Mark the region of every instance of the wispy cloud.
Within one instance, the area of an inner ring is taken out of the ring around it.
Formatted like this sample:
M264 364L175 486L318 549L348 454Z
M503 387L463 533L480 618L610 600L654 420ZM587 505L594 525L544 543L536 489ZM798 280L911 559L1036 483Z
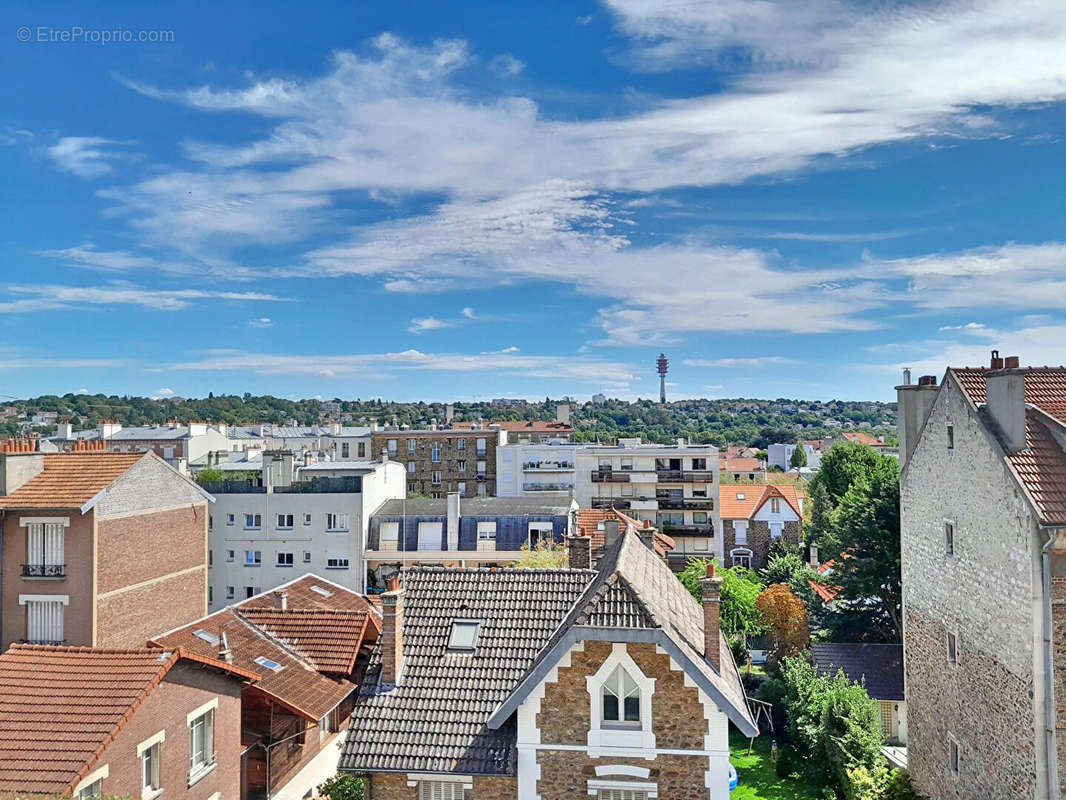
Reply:
M457 322L444 320L431 316L429 317L412 319L407 329L411 333L419 334L425 332L455 327Z
M193 289L148 289L122 282L116 282L102 287L81 287L58 285L8 285L6 290L19 298L0 302L0 312L11 313L24 313L89 306L130 305L161 311L175 311L187 308L198 300L252 301L263 302L282 302L286 299L262 292L237 292Z
M766 366L789 365L801 363L795 359L778 356L760 356L758 357L734 357L715 359L684 359L682 363L687 366L702 368L745 368Z
M131 142L115 140L98 137L88 137L69 136L61 138L46 150L47 155L59 170L68 172L87 179L99 177L112 171L112 161L129 157L129 153L123 152L120 148L130 146Z
M260 329L272 327L274 323L272 319L268 317L259 317L248 321L249 327Z

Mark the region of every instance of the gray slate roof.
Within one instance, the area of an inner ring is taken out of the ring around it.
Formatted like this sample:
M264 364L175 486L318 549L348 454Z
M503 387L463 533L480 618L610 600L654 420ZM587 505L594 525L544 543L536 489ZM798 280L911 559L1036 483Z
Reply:
M491 731L485 724L494 708L505 698L596 573L576 570L460 570L423 566L408 571L405 586L403 636L404 656L399 685L387 693L376 693L381 654L375 649L352 720L341 763L343 768L364 771L454 772L464 774L514 774L516 754L514 725ZM446 647L453 619L477 619L482 621L474 654L448 653Z
M720 672L703 659L703 610L663 562L633 533L621 535L601 560L599 570L461 570L439 567L416 567L407 572L404 601L403 664L396 687L383 692L378 680L381 652L375 650L352 721L339 768L350 771L401 771L469 774L514 774L516 754L515 708L570 646L572 636L622 641L634 635L643 640L661 642L744 732L755 732L735 663L724 637L719 637ZM482 622L474 654L448 653L446 646L453 620L474 618Z
M518 497L465 497L460 499L460 516L469 516L566 515L570 512L570 501L568 497L561 499ZM376 511L374 515L391 516L398 516L405 513L409 516L447 516L447 500L443 498L413 498L405 500L388 500Z
M835 675L840 669L851 682L865 682L867 692L874 699L890 701L901 701L905 699L904 690L903 648L901 644L825 643L812 645L812 657L816 670L822 675Z

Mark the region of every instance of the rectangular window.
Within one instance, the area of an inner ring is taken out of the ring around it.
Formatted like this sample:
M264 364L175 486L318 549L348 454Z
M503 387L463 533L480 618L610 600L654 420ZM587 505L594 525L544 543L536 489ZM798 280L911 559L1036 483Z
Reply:
M707 469L706 458L692 458L692 469L695 471L704 471Z
M736 544L747 544L747 520L734 520L733 524Z
M496 521L479 521L477 525L478 541L494 541L496 537L497 525Z
M431 461L439 463L441 459L441 449L439 443L434 443L431 449Z
M769 524L770 534L772 539L776 539L781 537L783 533L783 522L770 522Z
M486 473L486 461L479 460L477 463L477 475L480 477L484 477Z
M253 550L248 550L244 552L245 559L244 562L245 566L261 566L261 551Z
M379 545L381 550L395 550L398 548L399 530L399 522L381 522L379 529Z
M65 524L61 522L40 522L27 524L27 563L22 573L28 577L62 577L65 573Z
M944 524L945 546L945 555L952 556L955 552L954 538L955 532L955 526L953 521L949 520L945 520Z
M458 450L465 450L467 442L466 439L461 438L456 440L456 446Z
M276 563L278 567L292 567L294 564L294 554L290 552L279 552L275 555L277 559Z
M81 790L78 794L78 800L93 800L103 797L103 780L102 778L95 781Z
M709 543L707 539L703 538L693 538L693 550L698 551L707 551L709 548Z
M486 439L482 438L477 438L476 443L477 457L482 457L486 455L487 449Z
M235 514L227 514L227 519L226 524L229 526L233 526L235 523Z
M457 470L460 474L464 474L466 471L466 460L459 460L456 462L457 466Z
M440 551L442 547L443 522L422 522L418 524L418 550Z
M58 597L56 601L30 600L25 601L27 617L27 642L34 644L62 644L65 638L64 627L64 603Z
M235 586L226 586L226 599L231 600L235 598Z
M303 563L310 563L312 559L311 551L306 551L306 550L302 552L302 557Z
M327 531L348 531L348 514L332 513L327 513Z
M293 528L294 520L294 516L291 514L277 514L277 529L289 529Z
M449 650L463 650L472 651L475 649L479 628L479 621L475 620L455 620L452 625L449 641L447 646Z
M457 483L457 491L460 496L466 496L466 483L461 481Z
M431 481L433 485L440 485L442 482L442 472L438 471L433 471Z
M366 442L357 442L357 452L359 458L366 458Z
M235 559L235 550L227 550L227 562L233 562Z
M326 569L349 569L349 560L346 555L334 554L327 554L326 565Z
M208 587L208 600L209 604L213 603L213 587L209 586Z
M208 520L208 527L209 531L213 530L213 515L209 515Z
M261 526L261 514L245 514L245 529L259 529Z
M341 457L344 459L348 459L350 456L350 444L347 442L343 442L341 448Z
M954 739L949 737L949 767L952 774L956 777L958 777L960 772L960 758L959 745Z
M209 555L208 564L209 567L213 567L213 550L209 549L208 554Z
M254 597L257 593L256 588L251 586L244 587L245 598L250 598Z
M419 793L418 800L465 800L466 795L462 783L451 781L418 781Z
M412 453L416 452L416 439L409 438L407 441L407 452Z
M956 634L952 632L948 632L946 635L946 651L948 664L955 667L958 663L957 639Z
M633 467L633 461L632 457L622 457L620 466L621 470L626 471L631 471Z
M309 513L305 513L303 516L303 524L306 526L310 525L312 521L312 515Z
M407 470L409 474L414 474L416 471L416 461L407 461Z
M160 744L157 742L143 751L141 755L141 768L142 796L160 790Z
M214 750L213 725L214 713L213 708L190 722L190 776L194 776L213 765L215 759Z
M707 512L693 512L692 516L692 520L693 524L708 524L708 516Z
M771 498L771 512L776 514L780 512L780 498Z
M952 423L948 423L946 427L947 439L947 448L950 450L954 449L954 427Z
M730 556L731 558L732 566L740 566L749 569L751 568L751 560L752 554L750 550L744 549L732 550Z

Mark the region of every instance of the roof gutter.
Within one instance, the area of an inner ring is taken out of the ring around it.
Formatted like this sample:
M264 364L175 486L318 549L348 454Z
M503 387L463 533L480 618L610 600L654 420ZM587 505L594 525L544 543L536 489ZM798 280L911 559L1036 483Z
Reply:
M1066 531L1066 527L1058 526L1040 526L1048 535L1047 540L1041 548L1043 594L1042 608L1043 616L1044 673L1045 737L1047 766L1048 798L1055 798L1059 796L1056 758L1055 735L1056 728L1054 691L1051 595L1050 560L1049 551L1058 538L1058 533Z

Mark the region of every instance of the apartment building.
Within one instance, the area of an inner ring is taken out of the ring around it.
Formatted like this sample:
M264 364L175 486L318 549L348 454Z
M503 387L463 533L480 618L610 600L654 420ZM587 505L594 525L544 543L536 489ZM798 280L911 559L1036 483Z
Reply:
M372 448L375 455L401 464L406 471L406 486L408 494L417 494L432 498L442 498L453 491L464 497L489 496L495 494L496 480L496 448L506 443L506 432L501 429L473 427L469 429L438 429L416 430L389 429L371 433Z
M266 451L262 458L262 481L228 480L204 485L214 498L209 524L209 607L215 609L269 590L290 580L296 570L327 573L335 583L360 593L365 590L365 561L363 557L370 515L387 500L405 497L406 482L403 468L395 462L345 461L316 462L306 466L298 466L292 451Z
M1021 367L1017 357L1003 359L994 350L988 368L948 368L939 385L936 376L924 376L914 385L907 370L898 391L901 468L901 554L908 769L921 795L937 800L980 797L1059 798L1066 779L1066 368Z
M366 557L374 586L382 587L401 570L419 564L435 564L462 567L496 566L512 564L522 557L522 547L534 547L547 540L560 544L576 526L578 505L568 497L518 498L487 497L463 499L454 491L445 499L388 500L371 518Z
M562 440L551 440L541 443L506 444L496 449L496 495L502 497L541 496L545 493L569 493L575 490L576 454L581 445Z
M243 687L258 680L256 673L218 658L218 652L203 655L178 649L163 651L146 647L127 649L15 645L0 656L0 796L7 798L70 798L88 800L105 796L151 800L162 796L184 800L224 800L238 797L241 772L241 729L240 698Z
M152 632L169 623L174 625L203 615L207 597L207 535L209 495L153 453L115 453L103 451L100 443L82 443L91 450L52 454L35 451L31 442L10 440L0 455L0 643L5 648L13 642L24 642L109 647L142 646Z
M620 439L616 445L584 445L575 454L575 498L582 508L619 508L637 520L648 520L675 541L678 553L689 551L688 539L707 540L714 544L709 554L723 558L717 500L719 490L718 449L712 445L692 445L680 440L673 445L644 444L635 439Z
M767 479L767 466L765 462L755 458L737 457L725 455L719 455L719 473L722 480L732 481L736 483L747 482L756 482L765 483Z

